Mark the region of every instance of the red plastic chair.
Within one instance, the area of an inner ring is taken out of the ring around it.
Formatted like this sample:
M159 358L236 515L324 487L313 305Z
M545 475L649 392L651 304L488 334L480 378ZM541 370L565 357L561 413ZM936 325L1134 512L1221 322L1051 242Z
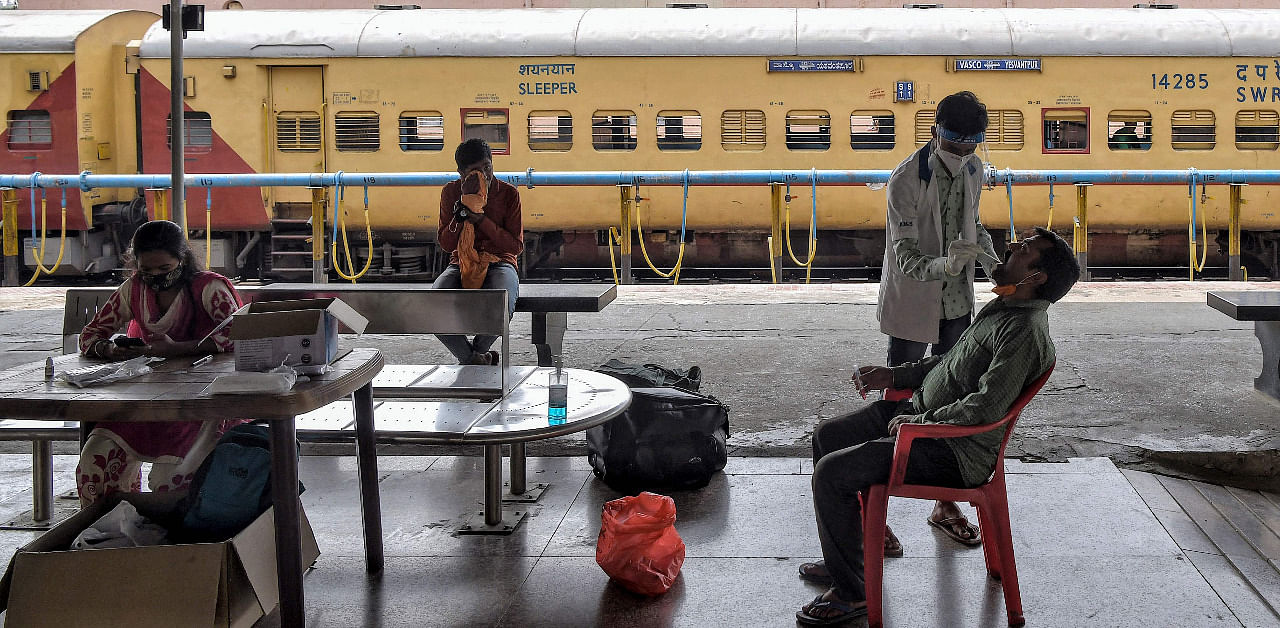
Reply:
M871 486L862 496L863 509L865 577L869 628L883 628L882 580L883 576L884 544L888 498L894 496L922 499L968 502L976 508L984 540L983 546L988 575L1002 582L1009 625L1020 626L1025 623L1018 585L1008 507L1003 460L1005 450L1015 422L1027 404L1047 381L1054 368L1052 364L1049 369L1024 389L1003 418L995 423L977 426L904 424L900 428L896 443L889 483ZM912 441L918 438L956 438L994 430L1008 425L1008 429L1001 444L993 475L984 485L966 489L906 484L904 480Z

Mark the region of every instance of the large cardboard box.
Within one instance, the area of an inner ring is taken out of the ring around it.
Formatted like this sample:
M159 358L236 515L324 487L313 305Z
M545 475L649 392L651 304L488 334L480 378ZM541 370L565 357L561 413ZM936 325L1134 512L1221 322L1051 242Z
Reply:
M336 357L338 348L338 322L358 334L363 332L368 323L367 319L336 297L282 301L253 302L242 307L232 315L230 336L234 343L236 371L265 371L283 364L306 367L325 365Z
M0 584L0 602L6 608L5 627L57 627L80 626L144 628L249 627L280 603L275 559L274 512L271 508L233 538L224 542L109 549L67 550L74 538L122 499L131 502L144 517L159 518L174 510L178 498L160 493L128 493L109 496L68 519L16 552ZM301 517L301 534L304 565L311 565L320 553L305 513Z

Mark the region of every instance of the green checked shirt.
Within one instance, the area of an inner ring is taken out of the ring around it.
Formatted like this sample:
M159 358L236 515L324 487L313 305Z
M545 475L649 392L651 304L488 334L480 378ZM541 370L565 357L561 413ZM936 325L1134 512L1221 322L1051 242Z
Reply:
M991 424L1002 418L1023 389L1046 371L1055 360L1055 349L1048 332L1047 309L1050 302L1043 300L1008 301L998 298L985 305L951 350L942 356L934 356L892 368L894 388L914 388L913 405L920 422L960 425ZM956 455L964 482L971 486L982 484L994 470L1004 429L965 437L944 439Z

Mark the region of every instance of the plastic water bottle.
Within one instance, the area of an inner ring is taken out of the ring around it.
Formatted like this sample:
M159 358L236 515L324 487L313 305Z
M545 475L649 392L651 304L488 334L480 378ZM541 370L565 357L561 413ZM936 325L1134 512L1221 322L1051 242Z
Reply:
M548 413L549 425L563 425L567 420L567 394L568 378L563 369L560 356L556 356L554 370L548 373Z

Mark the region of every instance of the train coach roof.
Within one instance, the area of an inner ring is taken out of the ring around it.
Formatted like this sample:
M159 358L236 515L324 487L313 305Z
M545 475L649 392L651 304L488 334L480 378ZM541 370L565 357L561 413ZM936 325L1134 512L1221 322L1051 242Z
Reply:
M218 11L206 13L206 31L191 33L184 46L185 56L216 58L499 56L711 56L905 55L1130 56L1280 56L1280 10L1020 9L800 9L789 8L713 9L602 8L590 9ZM169 57L169 35L156 23L147 33L140 53L145 57Z
M0 52L17 53L74 53L77 38L88 29L111 16L128 11L99 10L28 11L17 10L13 11L0 11Z

